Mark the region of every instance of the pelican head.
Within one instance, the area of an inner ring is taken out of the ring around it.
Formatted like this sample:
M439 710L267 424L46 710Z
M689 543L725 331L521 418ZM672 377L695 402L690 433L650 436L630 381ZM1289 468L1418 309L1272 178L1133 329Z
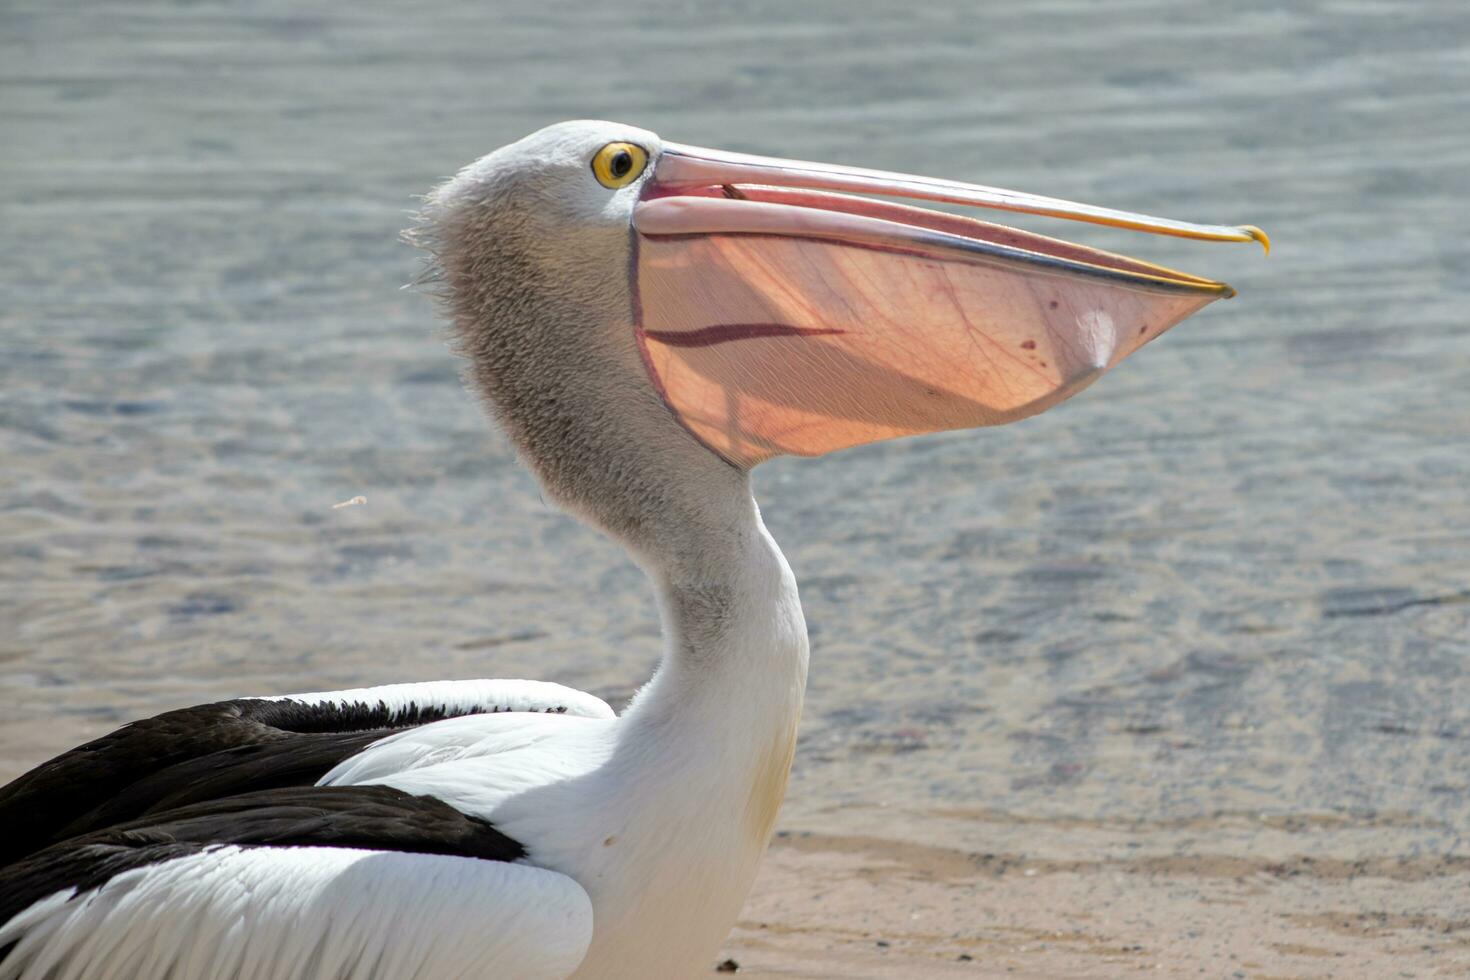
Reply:
M1033 213L1197 239L1269 243L1257 228L1189 224L989 187L900 174L731 153L666 142L647 130L609 122L579 121L552 125L473 163L430 195L414 238L431 252L433 273L474 383L550 493L637 547L649 547L648 527L673 510L698 523L721 519L695 500L777 454L814 455L896 436L1004 423L1035 414L1075 394L1139 347L1232 289L1223 283L985 221L894 202L893 197Z

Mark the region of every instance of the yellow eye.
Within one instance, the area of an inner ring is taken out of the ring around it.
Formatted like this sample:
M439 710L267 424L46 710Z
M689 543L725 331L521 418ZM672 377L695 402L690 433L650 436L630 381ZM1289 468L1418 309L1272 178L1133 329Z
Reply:
M614 142L606 145L597 152L592 161L592 169L596 178L605 188L616 189L626 186L642 173L647 163L647 153L642 147L626 142Z

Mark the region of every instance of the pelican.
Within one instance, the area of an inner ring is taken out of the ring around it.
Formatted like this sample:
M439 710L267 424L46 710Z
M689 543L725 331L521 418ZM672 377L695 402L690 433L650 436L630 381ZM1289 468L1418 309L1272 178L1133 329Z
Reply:
M752 467L777 455L813 456L880 439L1013 422L1065 400L1161 332L1232 290L1220 282L893 198L1042 214L1196 239L1269 243L1257 228L1189 224L960 182L693 148L620 123L577 121L553 125L479 159L429 195L412 238L429 252L432 283L475 388L552 500L623 544L651 579L664 629L660 667L620 715L596 697L553 684L516 680L434 682L226 701L144 719L38 766L0 792L0 980L123 978L318 980L322 978L682 978L708 971L749 890L787 788L808 668L808 639L794 575L764 525L749 484Z

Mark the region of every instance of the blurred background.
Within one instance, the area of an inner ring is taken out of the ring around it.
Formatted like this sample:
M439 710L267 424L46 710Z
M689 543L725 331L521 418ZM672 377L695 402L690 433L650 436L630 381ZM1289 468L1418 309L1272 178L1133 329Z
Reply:
M1232 282L1240 297L1211 306L1059 410L1009 428L943 435L762 466L756 482L766 519L800 579L814 643L807 715L779 837L728 951L752 975L1110 977L1144 968L1166 976L1443 976L1470 968L1470 336L1465 308L1470 267L1470 17L1460 3L1309 2L765 3L84 3L5 0L0 28L0 779L140 715L223 697L442 677L531 676L585 687L620 705L655 666L658 628L647 585L619 549L550 508L462 388L427 298L405 290L419 258L395 240L419 194L485 152L561 118L610 117L694 144L951 177L1198 221L1260 224L1274 237L1273 253L1041 222L1030 226Z

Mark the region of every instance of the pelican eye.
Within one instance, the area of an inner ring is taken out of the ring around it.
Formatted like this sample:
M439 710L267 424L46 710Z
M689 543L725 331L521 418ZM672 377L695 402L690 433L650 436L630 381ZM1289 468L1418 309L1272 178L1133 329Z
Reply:
M640 145L624 142L612 142L599 149L592 161L592 170L597 180L605 187L613 189L624 187L640 176L647 164L647 153Z

